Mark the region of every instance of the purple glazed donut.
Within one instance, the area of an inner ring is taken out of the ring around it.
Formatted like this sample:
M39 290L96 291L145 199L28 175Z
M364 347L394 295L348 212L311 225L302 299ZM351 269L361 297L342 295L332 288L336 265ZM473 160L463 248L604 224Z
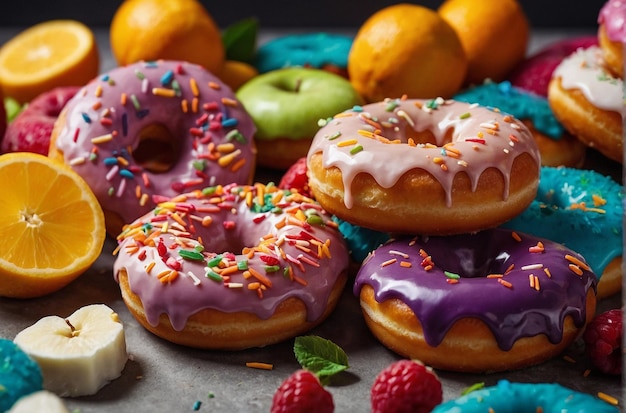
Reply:
M540 363L558 354L571 344L594 315L596 278L582 256L558 243L505 229L492 229L473 234L440 237L408 238L393 240L378 248L366 258L356 277L354 292L359 297L365 320L375 336L390 349L406 357L419 359L435 368L455 371L482 372L510 370Z

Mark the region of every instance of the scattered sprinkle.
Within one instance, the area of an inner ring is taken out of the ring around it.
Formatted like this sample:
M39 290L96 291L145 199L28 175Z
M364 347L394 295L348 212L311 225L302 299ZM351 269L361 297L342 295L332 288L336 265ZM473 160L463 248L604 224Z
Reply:
M266 363L260 362L246 362L246 366L250 368L260 369L265 370L272 370L273 368L273 364Z
M614 406L617 406L619 403L618 399L613 396L607 394L603 392L598 392L597 394L600 399Z

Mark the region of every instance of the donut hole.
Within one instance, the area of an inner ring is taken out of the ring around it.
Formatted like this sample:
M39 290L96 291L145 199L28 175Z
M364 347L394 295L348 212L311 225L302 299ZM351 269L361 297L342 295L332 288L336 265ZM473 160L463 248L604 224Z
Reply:
M447 129L443 138L438 141L436 136L432 131L428 129L422 130L417 130L411 127L407 127L400 139L405 143L411 140L416 144L431 144L437 146L441 146L452 141L452 129Z
M240 210L233 215L233 210L225 209L218 214L212 214L213 222L209 226L199 225L195 227L197 237L202 240L205 251L212 251L218 255L230 253L237 255L242 254L243 250L259 244L259 240L266 236L271 230L272 221L267 219L262 222L251 226L246 224L252 217L248 216L248 212Z
M503 274L508 269L510 254L503 250L503 246L496 241L481 233L474 234L475 239L471 244L465 245L456 242L457 237L450 238L454 244L447 248L437 248L427 252L432 254L432 260L436 266L440 266L444 271L455 274L463 278L476 278L485 277L491 274Z
M544 213L551 213L559 209L567 209L574 203L576 203L571 194L566 193L566 191L555 191L554 189L550 189L546 191L541 191L541 187L537 195L537 200L546 206Z
M146 126L138 133L138 144L133 150L132 156L136 164L140 166L145 170L154 173L164 173L173 168L179 158L180 150L180 140L173 135L168 128L161 124L155 123Z

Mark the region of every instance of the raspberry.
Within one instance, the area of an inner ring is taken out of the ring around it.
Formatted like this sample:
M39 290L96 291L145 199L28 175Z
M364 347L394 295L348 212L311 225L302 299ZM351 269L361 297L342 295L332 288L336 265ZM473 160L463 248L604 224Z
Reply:
M622 309L612 309L598 315L590 322L585 331L583 337L586 346L586 350L594 366L602 372L606 374L621 375L622 369Z
M271 409L271 413L332 413L334 410L334 402L331 394L323 388L318 379L314 374L306 370L298 370L285 380L280 386L274 395Z
M24 151L38 153L47 156L50 143L51 134L55 123L65 104L76 94L80 87L76 86L67 86L65 87L59 87L43 93L30 102L24 110L20 112L12 122L7 127L0 149L2 153Z
M297 189L298 192L308 197L312 197L310 191L308 184L306 156L297 161L288 169L279 182L279 188L284 189Z
M431 369L416 361L408 360L401 360L391 364L380 372L376 378L372 387L371 394L372 413L430 413L434 407L442 402L443 395L441 382Z

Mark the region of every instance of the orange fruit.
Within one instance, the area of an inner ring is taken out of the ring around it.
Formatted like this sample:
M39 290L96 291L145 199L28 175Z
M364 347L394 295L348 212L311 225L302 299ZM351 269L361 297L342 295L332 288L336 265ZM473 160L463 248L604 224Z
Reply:
M21 32L4 44L0 49L0 82L4 96L13 98L21 103L25 103L42 93L59 86L82 86L97 76L99 69L99 56L96 41L92 31L82 23L72 20L51 20L33 26Z
M248 63L234 60L226 60L223 65L221 70L218 74L218 77L234 91L238 90L244 83L258 75L258 71L255 67Z
M100 255L105 239L104 214L93 192L81 177L67 166L42 155L32 153L19 152L0 155L0 186L3 192L0 201L0 296L25 298L42 296L62 288L83 273Z
M521 7L516 0L500 0L496 2L492 0L446 0L438 9L439 14L456 30L463 45L469 63L466 84L480 84L486 79L497 81L503 81L510 71L525 57L529 38L529 23Z
M353 41L348 60L348 70L349 78L355 89L369 102L381 101L385 98L395 98L406 94L409 98L422 98L451 97L461 86L466 74L467 62L461 43L454 29L433 10L422 6L410 4L397 4L380 10L369 17L359 29Z
M114 14L110 27L110 42L113 55L121 66L143 60L180 60L201 65L213 73L219 73L225 58L225 52L219 28L203 5L198 0L124 0Z

